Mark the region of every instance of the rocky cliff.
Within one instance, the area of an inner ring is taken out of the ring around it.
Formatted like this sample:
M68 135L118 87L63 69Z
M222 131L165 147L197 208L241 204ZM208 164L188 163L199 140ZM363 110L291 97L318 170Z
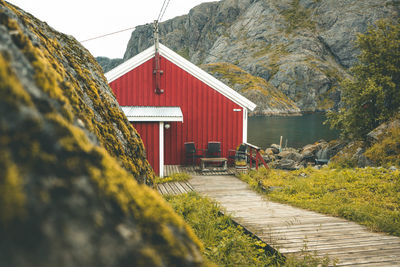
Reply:
M264 79L273 92L282 92L284 96L276 105L284 110L287 103L290 111L296 106L303 111L325 110L336 107L340 101L340 89L337 81L345 76L348 68L354 64L358 51L353 43L358 32L365 32L368 25L381 18L394 19L399 17L399 0L365 0L361 1L345 0L284 0L280 1L268 0L223 0L219 2L205 3L195 7L186 15L174 18L160 24L161 42L196 64L204 66L207 71L211 69L206 64L217 63L221 66L234 65L251 75ZM126 60L147 48L153 43L151 23L137 27L132 34L123 60ZM270 105L262 90L253 90L246 95L260 106L257 112L280 110ZM213 73L222 79L229 80L229 76L224 78L224 73L231 75L230 69ZM242 85L233 84L233 88Z
M72 37L57 32L47 25L14 6L0 0L0 237L0 266L199 266L204 265L200 252L201 245L190 229L155 192L143 183L151 183L154 175L146 160L142 142L121 111L95 59Z
M96 57L97 62L98 62L103 69L105 73L110 70L114 68L124 62L122 58L116 58L112 59L105 57Z

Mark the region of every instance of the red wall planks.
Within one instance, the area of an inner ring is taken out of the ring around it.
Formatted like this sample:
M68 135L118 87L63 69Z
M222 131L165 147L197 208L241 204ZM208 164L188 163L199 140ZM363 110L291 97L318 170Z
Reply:
M205 149L208 141L220 141L222 145L222 154L226 157L229 149L234 149L243 141L243 108L233 102L206 84L194 77L171 62L161 56L160 65L164 73L161 77L161 88L165 92L160 95L154 93L155 85L153 71L153 59L149 60L112 82L110 84L121 106L179 106L182 110L184 122L170 122L171 127L164 130L164 164L184 164L184 142L194 141L197 148ZM142 137L149 154L154 155L159 148L159 141L152 132L159 133L158 123L156 127L140 126L147 123L137 123L133 124ZM150 163L158 174L159 167L158 162L149 157ZM147 128L142 132L140 127ZM240 112L233 110L240 108Z
M137 131L140 135L143 141L144 145L146 149L146 157L148 161L153 168L156 174L159 174L159 122L136 122L132 123L132 124Z

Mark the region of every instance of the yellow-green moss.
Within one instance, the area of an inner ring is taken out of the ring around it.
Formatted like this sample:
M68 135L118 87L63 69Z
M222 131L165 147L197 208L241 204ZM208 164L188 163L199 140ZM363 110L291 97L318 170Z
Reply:
M1 79L0 88L0 96L2 101L6 102L10 105L14 105L16 101L28 106L33 106L33 104L30 96L23 88L21 84L13 71L10 66L8 62L7 56L1 53L0 54L0 81Z
M25 214L25 210L26 198L23 188L23 183L17 166L13 162L10 157L6 150L0 149L0 178L0 225L4 225L6 226L14 220L23 218Z
M366 150L365 155L376 164L382 166L388 166L395 165L400 166L400 128L393 128L388 131L382 139L382 140L374 144Z
M192 179L191 178L190 174L186 173L174 173L170 175L170 176L162 178L158 177L156 177L155 183L158 184L166 183L169 182L186 181L190 179Z
M228 79L230 84L239 84L244 85L244 88L240 91L244 92L250 90L256 90L261 92L267 96L270 92L267 88L272 90L272 86L268 82L263 79L259 77L254 76L246 72L239 67L229 63L212 63L205 66L213 73L221 74L224 78Z
M282 11L281 10L281 14L285 19L288 25L287 24L286 33L290 33L294 30L300 28L307 28L312 30L315 29L316 24L314 21L310 20L311 14L311 10L309 10L305 8L300 4L300 0L292 0L290 7Z
M7 25L10 30L17 31L18 34L13 35L13 40L31 63L35 70L35 81L37 86L58 102L56 106L38 107L41 112L52 113L56 110L71 122L78 119L82 121L86 128L97 136L100 142L112 156L118 158L122 165L139 180L148 184L152 184L154 180L154 174L147 160L142 161L141 158L145 158L144 153L144 146L137 133L128 122L117 106L112 106L112 92L110 88L110 95L101 91L100 86L94 79L92 74L85 66L89 65L96 71L99 78L106 82L101 70L94 58L83 53L77 42L56 32L50 32L56 37L44 36L40 31L39 22L34 18L21 13L11 5L6 4L7 8L12 10L29 30L36 34L41 44L40 48L33 45L29 38L22 33L17 21L2 15L2 24ZM135 148L134 155L125 153L122 143L117 140L117 133L115 127L121 131L124 139L129 141L128 146ZM93 104L93 111L83 100L83 94L87 94ZM77 74L71 73L59 61L67 61ZM96 122L95 112L104 119L112 118L113 121ZM61 46L59 41L65 42ZM146 181L141 180L146 177Z
M127 173L120 166L110 159L106 151L100 148L95 148L93 151L95 158L100 158L102 168L95 167L90 165L88 167L90 175L105 196L113 198L119 205L124 213L128 214L134 217L136 222L142 227L145 236L152 236L156 235L160 240L156 245L160 250L164 250L168 249L171 254L176 256L189 254L188 253L191 248L186 246L176 238L176 233L172 232L171 226L178 227L182 232L186 232L190 238L199 248L203 248L201 244L190 228L185 224L183 220L174 213L170 206L165 203L159 194L143 185L139 185L135 180L131 179Z
M264 79L250 74L239 67L229 63L212 63L202 66L206 69L212 73L217 73L223 76L223 78L227 79L229 84L232 86L236 84L239 84L243 86L241 90L242 93L253 91L257 91L268 97L269 101L268 105L272 106L285 105L288 107L296 108L296 105L290 99Z
M143 181L144 176L150 184L154 176L150 166L145 158L143 143L118 107L110 88L103 88L106 82L101 69L96 62L75 40L53 31L31 16L6 3L4 3L18 18L14 20L3 14L0 15L1 25L16 33L12 36L16 49L11 50L10 55L4 53L0 54L0 109L3 111L5 103L16 109L15 113L7 114L0 125L0 225L19 219L24 219L23 223L42 222L41 216L45 207L57 207L59 198L63 199L63 194L54 193L54 188L62 187L64 192L85 196L85 192L76 192L73 184L79 179L87 180L91 203L100 206L99 212L94 214L88 222L98 229L105 228L114 232L113 223L127 222L135 233L129 244L134 244L140 240L142 249L132 251L144 265L152 263L162 265L188 261L202 266L202 259L198 250L203 247L191 229L165 202L158 193L135 180ZM11 52L25 58L26 62L33 70L27 79L38 93L34 95L19 82L23 73L14 73L13 65L8 64L16 59L11 58ZM38 36L32 41L25 33L29 31ZM109 218L103 217L105 211L119 216ZM14 123L7 124L14 114L17 119ZM122 134L127 144L116 139ZM95 135L100 142L94 141L88 131ZM28 111L23 113L18 110L24 108ZM46 183L51 180L51 189ZM18 129L22 124L24 129ZM41 234L39 229L35 234ZM68 213L68 208L63 206Z
M265 55L269 53L271 49L271 45L268 45L264 46L258 49L257 50L254 54L253 52L253 58L258 58Z

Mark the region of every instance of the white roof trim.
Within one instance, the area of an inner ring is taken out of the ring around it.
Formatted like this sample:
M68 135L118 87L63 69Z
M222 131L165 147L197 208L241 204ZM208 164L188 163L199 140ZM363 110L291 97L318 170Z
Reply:
M162 44L159 44L159 49L160 55L164 57L181 68L208 85L223 95L237 104L252 111L255 109L256 105L252 102L229 87L195 65ZM117 79L133 69L137 67L153 57L155 52L154 45L135 56L113 69L106 73L105 75L109 83Z
M183 115L180 107L164 107L156 106L158 107L146 106L122 106L121 108L124 113L130 122L138 122L142 121L143 122L183 122Z
M154 45L150 47L142 52L133 57L111 70L106 73L105 74L106 79L107 77L108 83L110 83L115 80L132 70L139 66L153 57L154 57L155 51Z

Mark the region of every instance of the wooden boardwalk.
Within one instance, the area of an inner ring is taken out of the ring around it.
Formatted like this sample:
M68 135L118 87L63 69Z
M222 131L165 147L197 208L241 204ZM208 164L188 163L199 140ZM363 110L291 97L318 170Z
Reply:
M316 252L320 256L328 255L331 260L335 259L338 261L337 266L400 266L400 238L383 234L371 232L364 227L357 224L343 219L332 217L282 204L267 201L260 195L249 189L247 184L232 176L195 176L189 181L195 191L205 194L219 202L234 219L238 223L283 254L298 254L303 250Z
M176 195L186 193L193 191L194 191L193 188L189 182L184 181L182 182L172 182L160 184L157 185L157 191L163 195Z
M234 175L235 171L234 168L229 168L225 171L209 171L201 172L200 167L198 166L190 166L170 165L165 165L164 168L164 176L167 177L175 173L187 173L191 175L219 175Z

